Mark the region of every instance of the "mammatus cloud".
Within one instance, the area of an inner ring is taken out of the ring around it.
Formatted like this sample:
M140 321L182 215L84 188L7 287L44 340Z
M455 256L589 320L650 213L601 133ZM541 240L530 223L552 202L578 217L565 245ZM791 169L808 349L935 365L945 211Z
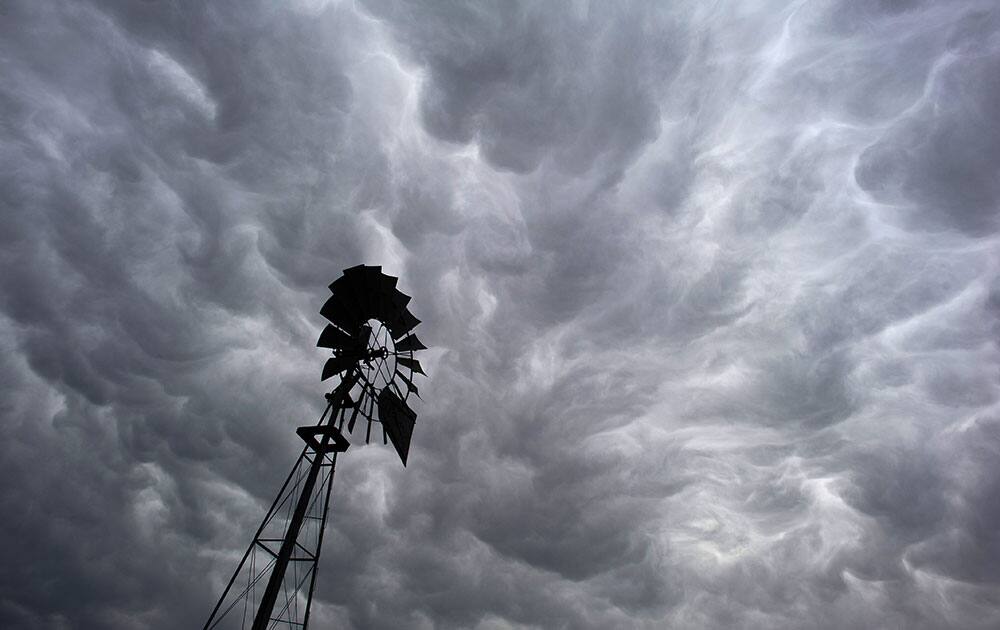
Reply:
M354 263L382 264L411 295L430 357L409 468L402 471L386 448L353 448L340 467L319 585L319 623L358 628L993 628L1000 623L997 489L1000 476L998 209L1000 202L1000 12L989 2L634 3L424 4L392 2L144 3L96 1L0 3L0 349L0 506L0 626L7 628L197 628L209 612L297 448L292 428L320 415L322 355L314 347L326 284Z

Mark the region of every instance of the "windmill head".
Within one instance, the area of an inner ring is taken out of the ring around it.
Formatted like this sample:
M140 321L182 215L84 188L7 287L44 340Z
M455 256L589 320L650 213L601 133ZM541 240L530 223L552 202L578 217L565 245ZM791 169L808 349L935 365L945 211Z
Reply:
M391 441L405 467L416 414L407 404L410 395L420 396L414 381L414 374L426 375L414 354L426 348L412 331L421 322L406 308L411 298L396 289L397 278L383 273L380 266L359 265L344 270L343 275L328 286L332 293L320 312L329 322L320 335L317 346L330 349L332 353L323 368L322 381L338 375L342 380L351 379L349 398L353 407L347 430L352 433L360 416L367 421L366 443L371 442L372 423L382 424L384 442Z

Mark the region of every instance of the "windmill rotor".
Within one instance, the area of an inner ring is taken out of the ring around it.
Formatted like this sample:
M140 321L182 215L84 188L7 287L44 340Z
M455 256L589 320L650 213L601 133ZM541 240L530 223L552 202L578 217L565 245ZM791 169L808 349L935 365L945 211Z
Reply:
M320 335L317 346L331 349L332 355L323 367L322 380L349 374L355 379L349 395L356 403L356 413L347 423L347 432L352 434L359 416L367 422L365 442L371 442L372 424L382 424L383 442L391 442L405 466L416 415L406 403L410 395L420 396L414 381L414 374L425 374L414 353L427 348L412 331L421 322L406 308L411 298L396 288L397 278L382 273L381 267L359 265L345 270L342 276L329 285L332 294L319 312L330 322Z

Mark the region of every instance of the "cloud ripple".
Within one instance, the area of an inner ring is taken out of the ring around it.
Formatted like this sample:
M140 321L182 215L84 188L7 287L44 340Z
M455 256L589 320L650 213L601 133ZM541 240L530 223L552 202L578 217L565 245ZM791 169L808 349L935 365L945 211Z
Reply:
M320 413L318 311L327 284L345 267L365 261L400 276L431 349L410 467L403 472L384 448L354 448L341 465L319 591L318 623L357 628L993 628L999 624L1000 284L997 280L1000 194L1000 13L992 2L628 3L213 2L13 2L0 3L0 349L0 474L1 626L5 628L176 628L201 624L297 448L291 429Z

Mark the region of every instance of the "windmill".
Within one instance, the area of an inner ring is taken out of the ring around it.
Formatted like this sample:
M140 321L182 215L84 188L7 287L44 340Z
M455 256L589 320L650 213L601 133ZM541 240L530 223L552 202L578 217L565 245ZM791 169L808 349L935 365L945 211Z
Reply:
M295 432L306 444L270 507L206 623L205 630L293 628L305 629L308 625L337 457L351 446L344 434L364 427L365 443L372 441L373 425L381 425L383 444L392 444L405 467L416 415L406 403L411 394L419 396L413 375L425 373L413 353L426 348L412 332L419 322L407 309L410 298L396 288L397 278L382 273L381 267L360 265L348 269L328 287L333 293L319 312L329 321L316 344L333 352L322 371L322 381L336 377L338 385L326 394L327 406L316 425L300 427Z

